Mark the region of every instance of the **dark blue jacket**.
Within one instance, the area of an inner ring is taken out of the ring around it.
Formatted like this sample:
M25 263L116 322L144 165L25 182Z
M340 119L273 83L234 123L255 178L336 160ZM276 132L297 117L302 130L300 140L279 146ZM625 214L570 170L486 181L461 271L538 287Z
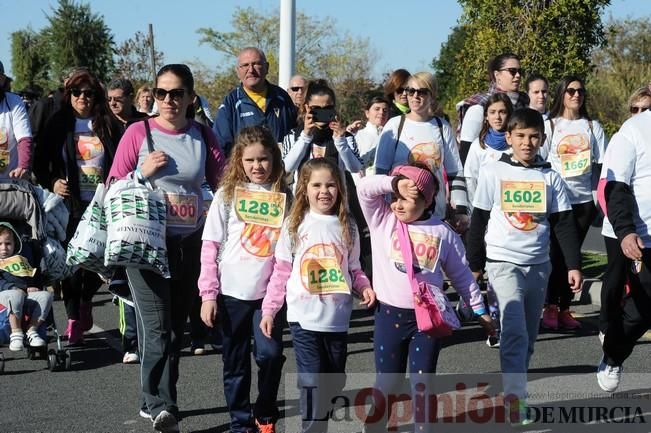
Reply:
M277 142L282 142L283 138L296 126L297 116L296 108L290 97L282 88L267 82L267 100L266 109L264 113L247 94L241 84L227 95L218 109L213 129L226 156L230 156L231 150L236 136L240 129L248 126L265 125L271 130Z

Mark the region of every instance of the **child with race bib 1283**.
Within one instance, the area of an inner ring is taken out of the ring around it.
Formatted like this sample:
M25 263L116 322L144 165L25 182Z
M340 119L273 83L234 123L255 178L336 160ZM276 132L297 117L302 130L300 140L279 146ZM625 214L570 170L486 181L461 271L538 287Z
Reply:
M258 325L262 316L262 303L273 268L274 251L289 201L289 193L284 182L284 170L279 147L267 128L256 126L242 129L237 138L223 179L209 210L203 234L199 287L202 300L201 317L207 326L214 327L219 316L223 337L223 361L224 391L231 418L231 432L274 432L274 426L278 417L277 396L284 359L282 353L282 326L284 314L277 314L273 332L267 337L263 336ZM253 406L250 401L252 336L254 357L259 369L258 378L258 398Z

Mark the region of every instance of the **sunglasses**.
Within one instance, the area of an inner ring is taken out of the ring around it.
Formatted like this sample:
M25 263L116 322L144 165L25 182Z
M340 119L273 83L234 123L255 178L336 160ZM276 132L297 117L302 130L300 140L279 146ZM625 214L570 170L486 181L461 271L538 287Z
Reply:
M500 71L507 71L514 77L518 74L522 76L523 74L523 69L519 68L504 68L499 70Z
M295 87L290 87L290 90L294 92L297 92L302 90L304 88L300 86L293 86Z
M83 89L73 88L72 90L71 88L71 93L74 97L79 98L82 94L87 98L92 98L96 95L95 94L94 90L90 89Z
M123 103L125 102L125 98L123 97L107 97L107 100L109 103L114 101L118 103Z
M567 93L571 96L573 96L577 93L581 96L585 95L586 91L584 88L572 88L568 87L565 91Z
M636 114L641 113L650 109L651 107L643 107L631 106L630 109L630 113L632 114Z
M173 89L169 90L170 91L160 88L152 88L152 92L155 99L162 101L166 99L167 95L169 95L171 100L178 101L184 97L186 90L182 88Z
M404 90L406 90L409 96L413 96L416 94L420 97L430 94L430 90L426 88L417 88L419 89L413 88L408 88Z
M399 94L403 94L403 93L408 91L408 88L404 87L398 87L395 91L395 93Z

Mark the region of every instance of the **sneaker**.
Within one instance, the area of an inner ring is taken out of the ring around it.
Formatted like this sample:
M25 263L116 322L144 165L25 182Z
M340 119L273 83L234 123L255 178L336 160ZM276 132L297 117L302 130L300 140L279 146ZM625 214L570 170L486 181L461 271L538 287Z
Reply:
M205 346L203 343L195 342L197 343L193 342L191 344L191 353L194 355L203 355L207 352L205 350Z
M18 352L23 350L24 348L24 334L21 332L12 332L10 335L10 339L9 350L11 351Z
M179 433L179 428L178 423L174 415L167 411L168 410L163 410L157 415L153 421L153 428L157 431L163 433Z
M259 421L256 418L255 423L258 429L259 433L275 433L275 425L272 423L268 423L264 424Z
M603 356L598 368L597 375L597 380L600 387L604 391L612 393L617 389L620 381L623 370L623 366L612 366L607 364Z
M556 330L559 326L559 317L558 307L555 305L548 305L543 309L542 327L548 329L552 329Z
M518 401L517 406L510 406L508 411L509 421L512 428L516 429L525 427L530 425L534 423L535 421L529 417L529 413L528 406L526 401Z
M79 320L82 332L89 331L93 327L92 304L89 302L83 302L80 304L79 315Z
M139 414L140 417L146 419L150 419L148 420L154 421L150 413L145 409L140 409Z
M570 329L571 330L581 328L581 323L574 318L571 311L567 310L564 310L559 313L558 317L558 321L560 326L566 329Z
M64 336L67 336L68 340L68 346L84 345L84 341L83 332L80 325L79 320L69 319L67 327Z
M30 347L42 347L46 346L46 341L42 338L41 338L36 330L31 330L26 333L28 334L27 335L28 343Z
M605 337L605 333L604 333L600 331L598 337L600 341L602 348L604 343Z
M500 346L500 333L502 333L498 330L496 330L494 335L489 335L486 341L487 346L493 348L499 348Z
M126 352L123 357L123 361L121 361L125 364L134 364L139 362L140 361L138 353L132 352Z

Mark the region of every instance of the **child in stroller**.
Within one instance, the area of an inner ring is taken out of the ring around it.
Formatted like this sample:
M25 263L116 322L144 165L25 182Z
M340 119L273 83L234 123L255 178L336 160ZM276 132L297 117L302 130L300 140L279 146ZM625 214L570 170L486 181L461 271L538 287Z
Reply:
M23 245L21 237L10 222L0 222L0 303L9 309L9 320L11 329L9 349L13 351L20 351L24 349L24 337L22 321L24 313L30 317L27 326L27 340L30 347L37 348L46 346L46 341L38 334L38 329L45 321L51 309L53 298L51 293L41 289L37 254L33 251L23 251Z

